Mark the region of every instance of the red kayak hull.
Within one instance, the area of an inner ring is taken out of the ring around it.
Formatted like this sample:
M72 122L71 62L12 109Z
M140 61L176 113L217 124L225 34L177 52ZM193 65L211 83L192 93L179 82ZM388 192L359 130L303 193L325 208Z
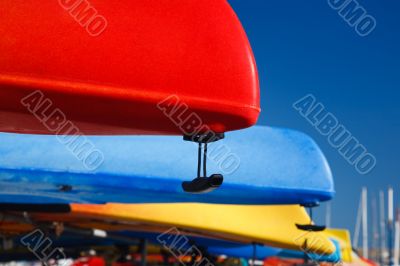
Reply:
M55 110L60 110L65 117L64 122L68 121L85 134L104 135L113 134L184 134L182 128L190 127L194 114L200 118L203 131L210 129L218 133L248 127L256 123L260 111L259 98L259 85L254 57L246 35L236 15L225 0L204 0L198 1L176 0L122 0L118 1L84 0L18 0L5 0L0 2L0 10L8 10L0 15L0 131L7 132L49 134L67 134L45 123L51 120ZM176 112L163 112L158 104L169 97L177 101ZM102 32L96 35L88 27L97 17L103 19L106 24ZM43 98L34 100L25 98L38 89ZM28 106L26 102L35 102L36 106ZM97 12L93 17L89 16L91 10ZM67 9L74 1L75 5Z

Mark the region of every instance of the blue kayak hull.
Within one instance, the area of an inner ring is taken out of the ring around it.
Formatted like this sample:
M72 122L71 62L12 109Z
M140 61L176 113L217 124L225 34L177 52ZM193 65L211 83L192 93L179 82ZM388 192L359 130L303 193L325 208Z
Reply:
M108 202L131 203L154 203L195 202L233 204L303 204L329 200L334 194L332 175L324 156L313 140L304 134L293 130L264 127L255 127L228 133L225 139L209 145L208 173L222 173L225 181L220 188L205 194L186 194L181 187L182 181L193 179L196 175L197 163L197 146L193 143L183 141L181 137L161 136L85 137L103 157L101 164L92 169L82 157L83 149L79 155L59 136L0 134L0 203L33 203L42 204L55 203L104 203Z
M141 239L146 239L152 244L160 246L164 245L168 249L172 250L175 248L179 248L178 252L182 253L189 252L194 247L211 255L216 256L225 255L229 257L238 258L251 259L254 257L260 261L273 256L284 258L303 259L306 255L309 260L336 263L341 261L341 257L340 246L336 240L330 240L336 245L336 251L330 255L320 255L311 253L307 254L299 251L283 249L260 245L256 245L254 251L254 246L246 244L215 239L197 236L186 236L185 241L181 238L175 245L176 236L172 235L165 235L161 238L159 233L124 231L119 232L113 232L115 236L120 236L126 238L125 240L108 238L104 239L100 238L71 234L52 239L54 247L75 248L77 252L96 246L131 245L137 245ZM20 243L20 238L16 238L14 243Z
M314 261L323 262L337 263L341 261L341 256L340 247L337 241L332 240L336 247L336 251L330 255L321 255L310 253L306 254L303 252L293 250L281 249L265 246L261 246L257 245L254 252L254 247L251 245L245 245L233 247L215 246L209 246L207 250L210 254L219 255L225 255L229 257L249 259L255 258L261 260L274 256L284 258L302 259L306 257L310 260Z

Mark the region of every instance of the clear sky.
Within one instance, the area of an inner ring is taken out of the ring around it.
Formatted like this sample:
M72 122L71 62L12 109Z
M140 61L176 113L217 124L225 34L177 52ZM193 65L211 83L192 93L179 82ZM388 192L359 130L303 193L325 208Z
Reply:
M367 186L370 192L369 199L373 198L380 189L387 189L391 184L395 189L395 200L400 204L400 141L400 98L400 2L395 0L359 0L358 2L376 21L376 28L366 37L359 36L337 12L330 7L327 0L317 1L271 0L228 0L241 20L250 40L258 66L261 88L262 113L259 119L258 124L292 128L305 132L316 140L328 159L335 179L336 196L332 204L332 226L354 229L361 186ZM360 175L328 142L327 137L321 135L291 106L295 101L311 92L358 140L377 158L377 165L370 174ZM324 205L318 212L318 220L323 221Z

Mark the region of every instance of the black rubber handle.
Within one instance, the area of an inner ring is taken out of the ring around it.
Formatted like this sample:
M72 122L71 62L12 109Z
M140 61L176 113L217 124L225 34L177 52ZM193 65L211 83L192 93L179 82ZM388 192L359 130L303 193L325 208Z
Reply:
M220 174L214 174L209 177L198 177L194 179L191 181L186 181L182 182L182 187L185 192L194 193L206 193L211 191L221 186L223 182L223 176Z
M296 226L299 230L313 232L317 232L324 231L326 228L326 226L322 226L310 224L303 225L299 224L296 224Z

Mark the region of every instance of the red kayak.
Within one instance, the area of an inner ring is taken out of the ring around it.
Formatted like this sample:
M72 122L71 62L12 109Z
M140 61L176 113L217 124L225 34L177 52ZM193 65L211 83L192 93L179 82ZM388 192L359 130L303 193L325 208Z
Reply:
M181 135L190 131L212 131L220 133L252 126L256 121L260 112L259 99L259 86L255 62L249 42L237 16L225 0L134 0L107 1L103 0L25 0L21 1L3 0L0 4L0 10L4 10L0 17L0 131L7 132L50 134L73 134L64 128L75 126L84 134L154 134Z
M72 265L73 266L106 266L106 263L104 259L100 257L92 256L88 257L83 257L76 260Z

